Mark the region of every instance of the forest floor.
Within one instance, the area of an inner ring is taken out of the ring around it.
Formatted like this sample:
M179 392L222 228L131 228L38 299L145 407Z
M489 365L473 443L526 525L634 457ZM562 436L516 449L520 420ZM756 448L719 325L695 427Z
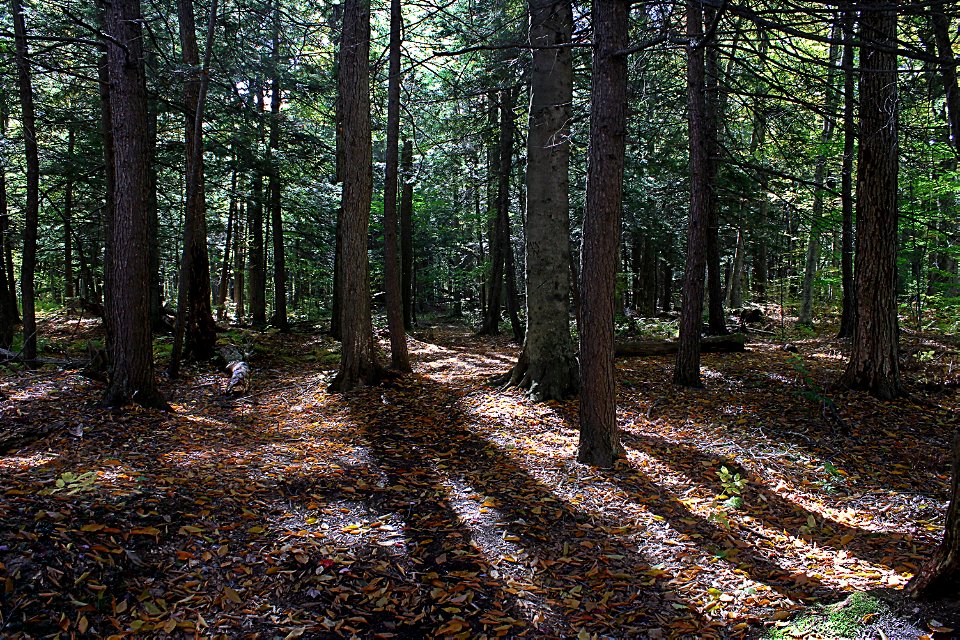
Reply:
M751 340L746 353L704 355L705 389L685 390L671 385L672 356L618 359L618 417L628 458L604 472L576 464L577 402L531 404L517 391L489 387L486 381L510 368L518 349L503 339L476 339L464 327L435 327L410 339L415 372L390 384L341 396L324 392L335 370L336 344L317 334L229 332L223 340L255 341L254 384L237 395L222 395L227 376L210 365L189 366L182 379L161 383L174 412L106 411L95 406L104 386L69 370L0 371L0 636L11 638L69 637L376 638L534 638L804 637L953 637L960 626L960 603L904 603L898 591L940 540L949 478L949 435L958 425L954 345L923 335L904 335L905 375L910 397L890 403L831 387L845 363L845 344L827 339L798 340L799 358L764 340ZM47 354L70 349L97 330L92 320L47 323Z

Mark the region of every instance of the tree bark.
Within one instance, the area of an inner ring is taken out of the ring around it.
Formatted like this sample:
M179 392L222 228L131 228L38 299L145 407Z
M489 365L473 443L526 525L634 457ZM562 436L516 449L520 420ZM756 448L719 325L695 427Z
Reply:
M12 345L15 327L19 320L12 261L8 261L6 257L11 244L5 171L0 166L0 348L9 349ZM0 139L5 141L7 116L6 103L6 94L0 91Z
M931 558L906 585L904 590L907 595L913 598L957 597L960 592L960 430L954 434L953 447L952 482L943 540Z
M488 281L486 311L482 325L478 332L479 335L500 335L501 303L503 293L505 254L504 240L508 233L507 229L502 227L503 223L500 210L503 170L503 151L505 134L503 126L505 118L501 115L499 133L496 145L491 144L488 154L489 160L489 168L488 175L491 182L496 179L497 188L490 187L488 193L496 194L488 197L488 209L492 208L489 224L491 230L489 243L490 273ZM492 127L497 121L498 108L500 101L491 93L489 119Z
M701 6L696 0L686 0L687 34L692 44L688 45L687 70L689 150L690 200L686 261L679 333L679 345L673 378L675 384L691 387L700 387L700 348L706 260L706 241L710 202L708 138L706 104L704 90L705 54L703 42L703 18Z
M523 350L510 375L509 384L526 390L529 398L537 402L563 399L579 392L579 372L570 334L569 319L570 278L567 272L571 257L569 247L569 187L570 119L573 81L572 54L568 48L545 48L570 44L573 27L571 0L556 0L544 3L532 0L528 3L530 18L529 38L533 51L533 60L527 145L525 234L526 240L526 298L527 320Z
M745 244L744 239L744 230L742 222L737 229L737 241L731 278L729 301L729 307L732 309L740 309L743 305L743 280Z
M798 320L800 324L813 325L813 287L820 256L820 238L823 231L823 221L827 160L826 149L832 140L835 127L834 113L837 107L838 95L835 85L835 70L840 54L840 47L832 43L829 54L829 68L820 141L822 150L818 152L815 166L814 185L815 189L810 228L805 258L804 273L801 291L801 306ZM831 37L836 38L841 35L842 27L840 19L835 19Z
M842 21L843 27L843 51L841 65L844 76L844 100L843 127L844 145L841 174L841 198L842 218L841 241L841 282L842 294L840 327L837 338L852 338L855 332L856 320L856 292L854 280L854 217L853 172L856 136L855 117L856 98L855 89L854 50L853 44L856 19L856 11L852 9L844 10Z
M26 199L23 211L24 219L23 246L21 258L21 301L24 343L23 354L25 361L29 362L37 358L37 340L35 279L39 214L39 176L40 170L32 80L22 0L12 0L12 11L15 39L15 55L21 106L21 125L23 133L26 168Z
M282 93L279 68L280 58L280 17L281 13L280 0L275 0L272 48L271 112L270 117L269 142L267 150L267 160L269 171L268 188L271 224L273 256L274 312L270 323L281 331L289 331L286 294L286 261L283 232L281 180L278 155L280 144L280 112Z
M250 215L249 228L250 237L249 264L249 303L252 327L262 329L267 325L265 292L266 286L264 228L263 205L263 172L258 162L254 162L250 201L248 209ZM264 99L262 87L257 87L255 91L255 108L258 124L257 145L261 144L263 137L263 107Z
M615 288L624 167L627 95L627 57L620 52L627 47L630 3L626 0L593 0L593 62L591 84L590 134L586 202L583 226L580 348L581 382L579 461L599 467L612 467L616 459L624 455L616 419L614 366L614 340Z
M67 163L64 192L63 215L64 263L64 298L72 298L75 294L74 284L72 223L74 191L73 170L73 160L75 145L75 132L72 128L68 130Z
M497 210L497 231L502 250L503 260L503 277L506 308L511 324L514 342L522 345L524 338L524 329L519 317L519 300L509 212L510 198L510 185L513 163L513 143L515 131L514 109L518 90L509 89L500 93L501 108L500 137L500 171L498 183Z
M106 7L106 27L112 38L107 47L110 83L110 106L114 148L115 185L111 235L114 253L109 281L113 290L107 298L109 305L106 310L111 319L112 332L108 346L111 358L110 382L102 402L105 406L116 407L132 403L155 408L169 408L155 387L147 286L143 284L148 281L149 257L143 249L148 241L147 198L148 181L147 144L143 134L147 127L147 107L142 48L142 23L139 0L112 0Z
M410 330L413 325L413 267L414 257L413 234L413 154L412 141L404 140L401 162L400 217L401 276L403 320L405 329Z
M399 372L407 372L411 370L404 327L404 313L401 269L398 252L398 194L401 73L400 69L402 17L400 0L391 0L388 95L384 200L384 280L387 316L391 347L391 367Z
M235 165L231 173L231 184L228 207L228 215L221 270L217 291L217 299L216 304L218 321L224 321L226 314L226 301L231 261L231 254L237 207L236 202L237 170Z
M845 373L845 382L852 387L865 389L882 399L892 399L900 394L898 351L898 324L896 298L898 212L897 207L898 156L897 55L888 51L896 45L897 12L886 8L882 0L862 2L861 26L860 137L857 178L857 225L856 282L858 311L851 358Z
M719 50L715 43L705 44L705 76L704 95L708 162L707 177L708 208L707 213L705 252L707 268L708 322L710 334L723 335L728 333L723 305L724 300L721 272L719 226L719 198L717 180L720 157L719 128L720 120L723 116L719 88L720 73ZM704 14L706 21L711 24L718 18L715 8L705 5Z
M180 268L177 317L173 348L168 372L171 377L177 377L181 355L181 340L185 344L183 356L189 355L198 360L207 360L215 354L216 328L212 313L209 256L207 246L207 236L202 129L208 72L216 15L216 2L212 3L208 28L205 58L202 67L197 42L193 0L178 0L178 14L183 63L192 71L184 83L185 145L185 182L186 188L183 251Z
M343 122L343 186L341 200L342 214L342 253L338 265L340 271L341 299L350 303L340 305L340 328L342 336L341 361L339 371L330 385L330 391L347 392L362 384L375 384L382 378L383 370L377 360L372 329L367 243L372 187L372 153L369 85L370 0L345 0L338 86Z
M235 220L234 243L234 252L233 301L235 305L235 319L238 324L243 323L245 316L245 244L245 236L246 228L244 223L246 212L243 202L239 202Z

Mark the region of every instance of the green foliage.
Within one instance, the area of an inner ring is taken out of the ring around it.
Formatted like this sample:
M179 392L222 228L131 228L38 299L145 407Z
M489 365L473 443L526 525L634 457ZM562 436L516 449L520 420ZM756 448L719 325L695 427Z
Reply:
M725 466L721 466L718 475L724 494L728 496L740 496L747 484L747 480L742 477L740 473L733 473Z
M77 474L70 472L65 472L58 477L55 482L54 487L47 489L44 493L48 495L63 492L67 495L71 496L81 492L86 492L92 490L95 486L97 474L93 471Z
M826 606L819 605L806 611L791 621L769 631L765 637L771 640L808 637L829 638L852 638L859 637L868 619L889 609L874 596L857 591L840 603Z

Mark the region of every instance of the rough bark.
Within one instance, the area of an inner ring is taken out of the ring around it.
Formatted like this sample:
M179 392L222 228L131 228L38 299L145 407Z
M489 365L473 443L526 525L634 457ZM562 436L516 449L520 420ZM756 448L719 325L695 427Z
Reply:
M183 87L185 145L185 181L186 189L183 252L181 260L177 308L177 323L171 360L168 371L171 377L178 375L181 341L184 345L184 356L188 355L198 360L207 360L215 355L216 329L212 309L205 198L202 128L210 52L216 15L216 1L212 4L207 36L207 50L202 68L197 42L193 0L178 0L178 13L182 59L190 71Z
M39 175L40 171L33 89L22 0L12 0L12 11L15 39L15 54L21 110L21 127L23 132L26 169L26 198L23 210L24 221L23 246L21 257L21 302L24 344L23 349L24 358L28 362L37 357L37 340L35 280L39 215Z
M368 266L367 240L372 189L372 160L369 82L370 0L346 0L344 4L342 39L338 85L343 122L343 186L341 199L342 215L342 254L337 264L340 271L341 299L350 304L341 304L340 325L342 347L340 369L329 387L332 392L347 392L360 385L378 383L384 372L378 361L373 338Z
M862 388L883 399L891 399L900 394L898 351L898 324L896 298L898 211L897 206L898 155L897 56L889 51L896 43L897 14L895 10L885 9L882 0L862 3L861 27L860 138L857 173L857 243L856 264L857 314L851 358L844 376L846 383L854 388Z
M115 407L131 403L164 409L168 406L157 390L153 374L153 354L149 321L148 291L144 284L148 279L149 257L143 249L148 240L147 199L148 179L147 144L143 134L147 127L147 109L142 50L142 24L139 0L112 0L106 7L106 26L113 39L106 45L109 66L111 118L115 158L114 212L110 233L114 253L109 281L113 290L108 297L107 315L111 318L112 331L108 346L111 360L110 381L102 403L106 406Z
M281 13L280 0L275 0L273 21L272 54L271 106L267 161L269 171L268 188L273 255L274 312L270 323L282 331L287 331L289 327L287 311L286 279L286 260L283 231L281 178L278 160L278 154L280 146L280 112L282 93L279 65L280 57L280 17Z
M943 540L933 555L903 589L909 597L918 598L956 597L960 592L960 430L954 434L953 445L952 482Z
M238 210L236 218L236 229L234 233L234 274L233 299L235 306L235 319L237 323L243 323L245 316L245 288L246 246L245 237L246 227L244 223L246 212L242 201L238 206Z
M104 53L98 60L98 71L101 133L103 140L105 194L102 223L104 236L103 267L103 298L105 309L111 305L109 298L114 288L111 284L113 256L113 244L112 233L115 207L116 175L114 138L111 101L111 83L108 54ZM109 313L104 315L105 343L110 344L112 329L112 319ZM90 283L92 291L97 291L95 282L92 277ZM94 250L92 257L93 265L97 263L97 254Z
M578 393L579 371L570 334L569 321L570 278L567 271L570 259L569 240L569 124L572 94L572 55L569 49L535 48L568 44L571 40L573 25L571 0L545 2L530 0L529 5L530 23L529 38L533 51L533 60L527 144L525 237L526 241L526 299L527 321L523 350L510 375L509 384L525 389L533 401L560 400Z
M593 55L586 205L583 224L580 348L581 382L579 461L599 467L611 467L624 453L616 421L614 366L614 315L616 270L624 169L627 89L627 58L620 52L627 47L630 3L626 0L593 0Z
M856 136L855 119L856 96L855 91L854 46L855 10L846 10L843 14L843 51L841 65L844 76L844 98L843 127L844 145L841 174L841 199L842 217L841 240L841 282L842 294L840 327L838 333L838 338L853 338L856 322L856 294L854 280L854 218L853 173Z
M413 235L413 152L412 141L406 139L403 145L401 161L400 218L401 272L402 305L404 326L408 331L413 325L413 265L414 258Z
M709 159L706 104L704 88L705 60L703 39L703 17L699 2L686 0L687 34L692 44L687 49L687 72L690 196L690 206L687 239L687 250L679 333L679 347L673 377L674 383L684 386L700 387L700 348L706 260L706 239L709 220Z
M706 138L708 159L707 170L707 185L708 201L705 250L707 273L708 326L711 334L722 335L728 333L723 305L724 300L720 254L719 221L719 198L717 180L720 158L719 127L723 114L719 88L720 73L719 50L715 42L705 45L705 80L704 90ZM704 11L705 20L711 25L717 18L716 9L706 5Z
M511 236L511 226L509 214L510 194L510 182L513 164L513 143L515 131L514 108L517 92L515 88L500 93L501 134L500 141L500 172L498 182L497 209L497 226L498 240L501 244L503 259L503 276L506 310L511 323L514 342L522 345L524 329L519 317L519 298L517 288L516 271Z
M68 132L67 154L68 164L66 172L64 191L63 214L62 218L63 226L64 254L64 298L72 298L75 294L74 281L72 225L74 192L73 171L73 160L75 145L75 131L71 128Z
M404 327L404 315L401 270L398 247L398 210L399 138L400 129L401 33L403 22L400 0L391 0L387 126L384 198L384 279L387 317L391 346L391 367L397 371L406 372L411 370Z
M226 318L226 301L231 261L231 253L236 215L236 199L235 194L236 190L237 170L234 166L231 177L231 188L229 196L227 225L221 267L221 271L218 284L216 305L217 311L217 318L220 322Z
M0 348L7 349L11 347L15 330L15 326L19 320L17 309L17 302L12 270L12 260L9 265L6 259L7 248L11 243L9 225L9 217L5 171L0 168ZM5 140L7 115L5 105L5 95L0 92L0 138Z

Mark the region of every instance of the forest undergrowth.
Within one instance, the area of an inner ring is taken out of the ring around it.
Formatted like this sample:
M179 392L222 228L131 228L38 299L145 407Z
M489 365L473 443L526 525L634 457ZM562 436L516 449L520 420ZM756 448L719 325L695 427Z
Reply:
M532 405L517 391L488 386L488 380L512 366L518 349L503 339L476 338L464 327L436 327L409 339L415 372L388 385L343 396L324 392L336 366L336 343L316 333L228 333L223 339L254 343L254 383L235 395L222 394L228 376L208 365L188 366L182 379L161 383L173 413L131 409L113 414L95 406L104 386L72 370L0 371L0 633L3 637L406 638L618 638L818 636L796 622L805 613L825 617L854 593L866 592L880 604L856 614L853 633L866 637L954 637L960 621L957 603L904 603L898 592L940 539L948 484L950 434L958 425L954 346L920 334L903 336L908 397L891 403L833 387L846 361L845 344L827 338L797 341L798 355L756 338L743 353L703 355L705 389L688 391L671 385L672 356L618 359L618 417L628 457L608 471L576 464L577 401ZM96 328L75 320L48 328L47 352L71 348Z

